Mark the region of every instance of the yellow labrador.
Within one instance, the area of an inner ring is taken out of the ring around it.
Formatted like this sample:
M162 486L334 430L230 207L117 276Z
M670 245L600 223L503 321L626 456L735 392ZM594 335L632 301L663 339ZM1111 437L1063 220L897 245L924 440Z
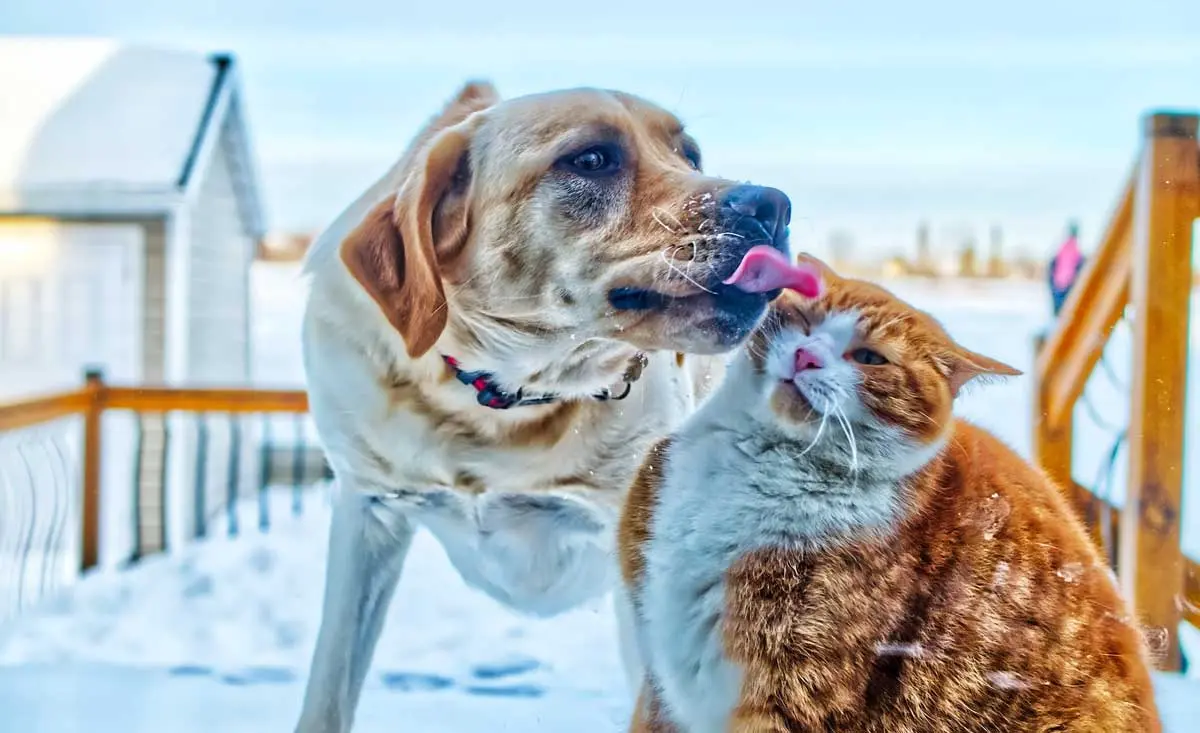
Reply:
M698 147L675 116L635 96L611 91L570 90L501 101L488 83L471 83L428 124L389 173L348 208L315 243L306 265L312 284L304 322L304 352L312 411L338 481L322 621L298 731L349 731L365 675L415 527L424 526L438 538L466 582L516 610L554 615L616 587L615 525L626 488L648 445L690 414L719 375L725 354L745 340L778 290L725 284L753 247L785 253L790 204L783 192L703 175ZM638 660L625 639L623 653L634 680L641 680Z

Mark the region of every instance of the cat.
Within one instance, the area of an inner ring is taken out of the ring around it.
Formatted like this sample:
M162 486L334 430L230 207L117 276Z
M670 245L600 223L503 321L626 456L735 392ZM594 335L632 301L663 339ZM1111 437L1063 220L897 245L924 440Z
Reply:
M619 548L623 581L634 606L636 641L648 670L630 730L640 733L832 731L894 733L990 731L1160 731L1145 645L1110 572L1055 486L996 437L952 414L953 400L972 379L1018 375L1018 370L957 345L937 322L876 285L839 276L811 257L822 274L824 293L810 300L785 292L731 366L719 389L677 432L653 447L634 482L620 521Z

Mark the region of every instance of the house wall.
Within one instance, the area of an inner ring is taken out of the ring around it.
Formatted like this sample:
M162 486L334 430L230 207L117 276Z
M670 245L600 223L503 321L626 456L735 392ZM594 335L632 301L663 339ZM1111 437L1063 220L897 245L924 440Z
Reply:
M170 218L114 219L71 218L72 232L88 226L102 229L118 223L138 235L137 255L123 271L138 287L136 314L131 313L124 331L104 331L106 341L114 342L113 334L128 335L138 346L127 367L106 375L114 381L152 383L183 381L189 384L245 384L251 376L249 272L256 246L235 188L250 172L240 169L231 143L233 130L227 122L202 166L194 170L196 187L188 205ZM252 492L258 482L261 420L234 420L224 415L137 416L123 413L106 416L103 497L102 563L109 565L186 541L195 531L198 515L212 516L237 495ZM93 296L105 289L88 285L88 303L66 322L108 317L108 297ZM58 292L80 293L78 286L62 286L52 292L41 286L34 293L40 300L59 302ZM21 282L0 300L17 302L29 288ZM76 364L65 372L64 383L77 384L81 373ZM22 349L24 333L42 329L30 325L9 339ZM115 275L98 275L91 279L106 286L117 281Z
M166 298L166 224L164 219L148 220L143 224L145 233L144 271L143 348L143 380L148 383L162 383L165 377L166 321L165 316Z
M205 164L196 169L196 193L168 236L183 238L171 241L170 256L179 253L186 258L186 268L166 268L169 283L182 274L187 280L177 297L185 298L182 319L186 324L184 369L173 374L191 386L245 385L251 377L249 274L256 242L246 231L235 184L238 174L231 145L229 122L225 123ZM228 503L255 490L259 469L256 441L262 423L256 416L206 415L175 415L167 426L170 434L166 492L158 485L143 495L143 548L146 553L159 549L152 541L177 544L196 534L199 516L214 520ZM164 517L167 527L152 525Z
M201 170L197 194L180 220L185 224L172 228L165 219L146 225L146 263L145 370L147 382L163 381L167 376L168 297L180 295L167 292L179 270L173 272L166 258L180 254L186 258L185 315L186 360L182 374L169 375L194 386L246 384L250 376L249 272L255 243L244 231L236 193L227 134L223 129L210 162ZM151 415L141 423L144 450L139 468L137 498L140 509L136 541L138 554L150 555L194 535L198 513L210 518L220 513L232 493L242 495L254 487L258 466L253 437L256 426L229 416L176 415L167 421ZM187 238L168 250L167 235Z
M0 396L7 398L79 386L85 368L100 366L107 380L120 385L160 380L163 366L162 313L162 220L86 217L52 218L9 216L0 218L0 306ZM138 419L127 413L107 413L103 423L102 455L101 562L111 567L127 560L139 542L135 526L160 527L162 502L154 491L161 483L163 434L159 423L146 419L140 438L144 459L137 461ZM68 455L78 456L78 421L64 420L44 426L58 440L63 440ZM21 466L0 461L0 495L12 488L10 478L24 476ZM28 454L43 461L48 443L35 441ZM55 514L39 506L35 513L40 521L49 521ZM160 532L152 528L144 541L160 546ZM64 567L77 568L77 555L67 553ZM135 506L152 519L134 522ZM78 495L71 490L66 500L74 506Z
M144 257L147 222L92 219L0 216L0 383L0 393L12 396L79 385L85 366L104 366L110 378L127 381L143 379L145 335L140 326L144 319Z
M128 425L125 429L134 435L134 447L140 445L141 450L129 453L134 482L139 521L130 516L126 526L134 527L134 534L125 553L141 555L156 551L166 546L164 515L166 510L163 487L163 478L168 457L166 452L167 434L164 421L158 416L127 416L112 416ZM166 242L166 219L152 219L144 222L143 291L144 304L142 319L143 342L142 357L143 383L153 384L165 382L166 354L166 299L167 295Z
M190 213L190 251L189 334L187 376L192 383L242 383L250 377L249 269L254 253L254 241L244 231L234 184L234 171L229 143L229 132L227 127L222 133L214 156L201 181L199 192Z

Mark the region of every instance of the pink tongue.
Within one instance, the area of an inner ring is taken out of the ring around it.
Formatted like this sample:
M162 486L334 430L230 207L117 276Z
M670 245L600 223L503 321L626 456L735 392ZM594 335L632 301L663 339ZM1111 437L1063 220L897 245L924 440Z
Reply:
M761 293L782 288L791 289L806 297L817 297L821 291L821 284L819 276L811 267L800 266L789 261L786 255L774 248L766 245L758 245L748 251L735 272L723 283L732 285L747 293Z

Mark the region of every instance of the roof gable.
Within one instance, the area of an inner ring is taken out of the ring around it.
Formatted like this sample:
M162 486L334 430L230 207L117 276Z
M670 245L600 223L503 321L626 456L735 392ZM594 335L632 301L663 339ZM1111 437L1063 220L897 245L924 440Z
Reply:
M205 155L219 154L218 147L205 143L225 129L234 132L230 151L246 174L239 177L239 204L247 230L262 232L260 205L230 57L129 46L101 39L0 38L0 177L0 212L35 213L142 214L168 211L182 199Z
M132 189L174 187L189 155L217 70L203 55L123 47L107 41L11 39L0 41L0 84L5 92L0 114L0 185L20 191L48 187L95 184Z

